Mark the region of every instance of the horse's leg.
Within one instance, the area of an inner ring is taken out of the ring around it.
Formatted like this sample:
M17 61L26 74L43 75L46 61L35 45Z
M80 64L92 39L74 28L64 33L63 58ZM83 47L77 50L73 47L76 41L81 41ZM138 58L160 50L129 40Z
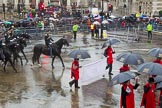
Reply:
M12 67L17 74L17 71L11 59L7 60L9 61ZM6 64L5 63L5 65L6 65Z
M17 52L15 55L15 59L19 58L22 66L23 64L22 58ZM14 62L14 61L13 60L13 62Z
M63 68L65 68L65 66L61 56L58 56L60 59L62 63Z
M21 50L21 52L23 55L26 61L27 64L28 62L28 60L23 50Z
M52 64L51 62L52 69L54 69L54 65L53 64L56 56L54 54L54 57L52 59Z
M5 73L6 71L7 60L5 60L4 62L3 69Z

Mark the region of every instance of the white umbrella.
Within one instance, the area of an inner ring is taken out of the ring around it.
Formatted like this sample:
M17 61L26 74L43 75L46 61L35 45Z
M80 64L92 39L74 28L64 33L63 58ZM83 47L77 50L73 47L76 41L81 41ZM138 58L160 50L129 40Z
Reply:
M95 25L99 25L101 24L97 21L94 21L93 24Z
M109 21L106 20L102 21L102 24L108 24L108 22Z
M50 17L49 20L55 21L59 21L59 19L56 19L52 17Z
M116 16L112 15L109 17L113 19L114 18L116 18Z

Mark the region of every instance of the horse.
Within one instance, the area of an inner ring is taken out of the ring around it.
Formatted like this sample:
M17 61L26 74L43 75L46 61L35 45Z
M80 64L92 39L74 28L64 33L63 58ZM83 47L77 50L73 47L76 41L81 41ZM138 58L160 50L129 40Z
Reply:
M27 45L27 40L31 39L31 36L30 35L26 33L23 33L17 36L13 36L12 42L10 42L7 46L7 47L11 52L13 55L13 62L15 65L15 59L16 61L18 57L19 58L21 62L21 65L23 65L22 58L19 54L20 51L23 55L27 63L28 61L28 60L24 52L24 49Z
M59 57L60 61L61 60L63 68L64 66L65 68L65 66L62 59L61 54L61 50L64 44L65 45L69 46L69 44L67 40L68 39L62 38L60 39L54 43L51 44L53 57L52 58L52 62L51 65L53 70L54 66L53 64L56 56ZM36 44L33 49L33 55L32 60L33 64L37 61L38 64L40 64L39 59L42 53L43 54L49 56L50 56L50 50L46 45L42 44Z
M17 71L11 58L11 53L8 49L4 48L3 47L3 52L2 52L4 56L4 57L3 59L0 55L0 59L4 64L3 65L3 69L5 73L6 71L6 66L9 61L14 71L17 73Z

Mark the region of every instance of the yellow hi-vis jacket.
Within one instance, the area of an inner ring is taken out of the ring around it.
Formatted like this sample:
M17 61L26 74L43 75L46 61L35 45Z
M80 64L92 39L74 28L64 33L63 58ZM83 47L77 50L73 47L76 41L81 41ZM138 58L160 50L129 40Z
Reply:
M94 25L92 23L90 26L91 31L92 30L94 30Z
M147 31L152 31L152 26L153 25L149 24L147 26Z
M73 31L77 31L78 29L78 25L73 25L72 29Z

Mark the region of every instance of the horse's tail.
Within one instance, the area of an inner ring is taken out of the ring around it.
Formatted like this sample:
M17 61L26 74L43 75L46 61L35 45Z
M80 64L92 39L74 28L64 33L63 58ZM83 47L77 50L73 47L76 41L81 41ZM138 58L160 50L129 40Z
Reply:
M32 61L33 65L36 61L36 56L35 47L33 47L32 52L33 52Z

